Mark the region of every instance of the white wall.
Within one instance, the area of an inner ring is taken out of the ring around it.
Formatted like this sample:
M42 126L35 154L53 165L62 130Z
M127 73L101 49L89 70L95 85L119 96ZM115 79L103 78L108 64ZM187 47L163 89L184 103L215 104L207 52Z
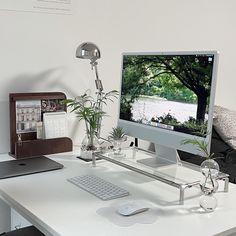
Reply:
M0 152L8 151L9 128L8 119L8 92L64 91L68 97L72 97L83 92L86 88L94 88L94 74L90 71L89 62L76 59L74 56L76 48L81 42L88 41L94 42L101 48L102 58L99 62L99 72L106 90L119 88L121 52L126 51L158 51L189 50L220 50L220 56L219 73L216 97L216 104L236 109L236 95L235 91L236 85L236 80L234 79L235 55L234 45L236 41L236 16L235 12L236 6L236 0L218 0L164 0L128 0L110 0L88 1L75 0L77 4L76 14L69 16L22 12L0 11L0 27L1 31L0 44L1 51L0 56L0 107L2 111L0 117ZM103 134L106 135L109 130L116 122L117 108L116 104L107 106L111 117L104 120ZM82 126L78 125L74 133L78 134L77 141L81 140L84 133Z

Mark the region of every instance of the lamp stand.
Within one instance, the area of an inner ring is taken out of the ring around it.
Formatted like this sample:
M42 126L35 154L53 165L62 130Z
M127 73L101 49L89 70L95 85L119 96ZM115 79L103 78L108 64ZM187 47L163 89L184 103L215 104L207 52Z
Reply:
M95 82L97 91L97 108L96 106L97 111L102 112L102 102L101 102L103 94L103 88L102 81L99 79L97 65L98 63L95 61L91 61L92 70L95 69L95 74L96 78ZM99 115L97 119L96 134L97 138L100 138L101 128L102 117L100 116Z

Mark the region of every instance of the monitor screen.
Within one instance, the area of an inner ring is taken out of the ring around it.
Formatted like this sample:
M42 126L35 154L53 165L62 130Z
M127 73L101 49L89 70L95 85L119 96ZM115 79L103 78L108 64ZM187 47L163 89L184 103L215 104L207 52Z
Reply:
M129 135L164 145L171 145L173 148L186 149L180 145L182 139L194 137L206 139L211 130L212 122L212 111L214 100L215 90L217 54L214 50L210 52L190 52L156 53L123 53L119 118L118 125L123 127L127 131ZM170 140L167 144L165 140Z

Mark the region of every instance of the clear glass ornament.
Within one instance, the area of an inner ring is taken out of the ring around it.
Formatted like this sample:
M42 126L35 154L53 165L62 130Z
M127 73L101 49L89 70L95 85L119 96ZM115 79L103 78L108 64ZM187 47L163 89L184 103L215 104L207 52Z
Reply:
M199 203L201 208L205 210L203 211L210 212L211 212L215 210L217 206L217 199L212 195L204 195L200 197Z
M92 160L92 155L94 151L98 151L100 146L99 144L99 140L95 134L95 132L94 131L91 135L89 132L87 132L81 144L81 158L82 158L86 160Z
M201 191L202 191L204 195L210 195L216 192L217 192L219 186L218 181L214 178L211 177L210 174L208 176L204 176L201 181L200 183Z
M113 152L109 154L109 156L114 157L124 157L126 156L125 153L122 153L122 143L126 141L127 139L127 137L125 136L119 139L117 139L109 138L109 140L112 144L112 148Z
M219 185L216 179L219 173L219 166L217 162L215 160L211 159L206 159L208 160L203 161L200 167L200 169L203 175L203 177L200 183L201 190L203 194L200 198L199 203L201 208L202 208L207 212L209 212L214 211L217 206L217 200L213 195L218 189Z
M200 169L201 171L204 176L208 176L209 174L213 177L211 178L216 178L218 176L219 172L219 166L217 162L215 160L211 159L206 159L208 160L203 161L200 167Z

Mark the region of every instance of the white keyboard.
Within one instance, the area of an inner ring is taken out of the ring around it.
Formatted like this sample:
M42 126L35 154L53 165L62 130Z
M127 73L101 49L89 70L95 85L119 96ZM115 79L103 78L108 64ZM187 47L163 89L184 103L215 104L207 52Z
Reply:
M129 192L117 186L98 177L94 175L81 175L83 176L78 176L68 179L67 180L75 185L92 194L103 200L109 200L122 197L129 195Z

